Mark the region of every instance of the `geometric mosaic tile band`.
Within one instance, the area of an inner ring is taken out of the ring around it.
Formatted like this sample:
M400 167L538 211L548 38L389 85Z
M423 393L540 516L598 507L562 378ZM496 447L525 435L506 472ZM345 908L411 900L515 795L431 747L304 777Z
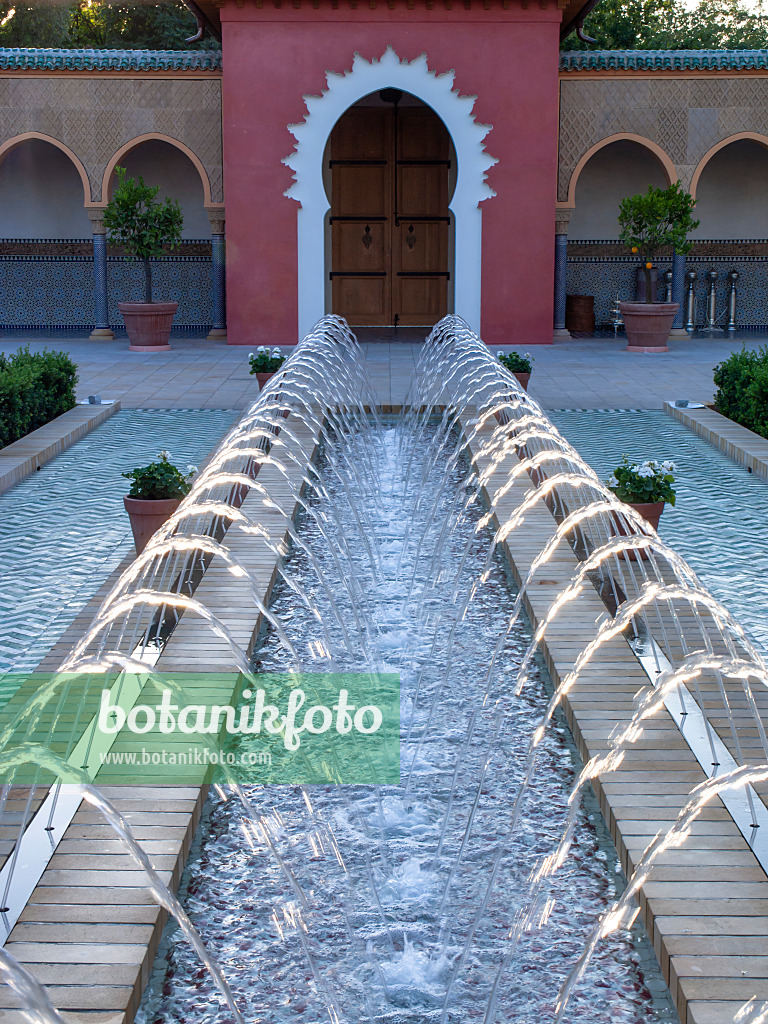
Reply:
M766 277L768 257L750 257L700 260L686 259L686 270L696 270L698 278L695 284L697 326L704 326L707 320L706 309L709 284L704 278L707 271L714 270L719 274L716 287L718 322L725 327L727 321L728 271L738 270L736 320L737 326L747 328L768 327L768 289ZM567 264L566 285L568 295L592 295L595 299L595 319L597 328L610 325L612 310L617 297L621 301L635 300L635 276L638 263L635 257L570 257ZM659 258L656 262L661 273L671 267L671 258ZM663 300L663 284L657 297Z
M91 327L95 321L93 259L88 257L34 256L12 256L0 258L0 327ZM206 327L212 323L212 294L211 261L210 256L178 256L152 261L153 297L158 301L177 301L179 305L173 324L180 327ZM143 301L143 267L120 257L107 259L110 327L121 327L123 322L116 304L122 301Z

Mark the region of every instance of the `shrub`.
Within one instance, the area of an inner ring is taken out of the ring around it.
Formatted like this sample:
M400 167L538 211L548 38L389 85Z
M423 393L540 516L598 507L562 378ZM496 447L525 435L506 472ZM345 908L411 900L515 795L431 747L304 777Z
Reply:
M768 437L768 359L755 362L747 389L747 399L750 405L752 418L750 429L764 437Z
M678 180L665 189L655 188L649 185L647 192L627 197L621 201L619 218L620 238L633 252L639 252L645 266L646 292L646 303L652 303L651 272L653 262L659 250L665 247L672 247L678 254L686 254L691 249L691 243L687 241L687 235L698 227L699 221L693 219L692 212L696 202L682 187Z
M31 353L27 347L19 350L9 357L0 355L0 447L10 444L72 408L76 405L75 388L77 381L77 367L66 353L54 351Z
M714 405L717 412L763 436L768 437L768 346L755 351L740 350L715 367L713 377L717 390Z

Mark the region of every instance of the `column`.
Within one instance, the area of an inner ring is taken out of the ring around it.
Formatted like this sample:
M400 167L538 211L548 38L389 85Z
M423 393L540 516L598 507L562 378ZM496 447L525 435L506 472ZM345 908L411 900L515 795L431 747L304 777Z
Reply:
M557 207L555 213L555 265L554 288L554 312L553 333L554 339L568 339L572 336L565 326L567 253L567 234L571 210Z
M89 338L113 339L114 335L109 325L106 240L103 208L89 208L87 212L91 224L93 245L94 293L94 301L95 323Z
M672 337L688 337L685 328L685 282L686 262L685 255L674 252L672 262L672 301L679 303L679 309L675 316L670 333Z
M225 283L225 214L224 207L207 209L212 234L212 328L208 336L208 340L223 340L227 339L226 318Z

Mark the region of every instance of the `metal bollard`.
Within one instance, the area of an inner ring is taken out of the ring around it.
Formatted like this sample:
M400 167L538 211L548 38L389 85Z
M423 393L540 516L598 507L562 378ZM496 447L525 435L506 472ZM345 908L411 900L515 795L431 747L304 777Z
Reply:
M706 330L711 332L723 330L717 326L716 297L716 283L718 279L718 274L716 270L712 269L707 272L706 279L709 283L707 299L707 317Z
M686 293L686 320L685 329L690 332L695 331L695 283L697 280L697 272L693 270L689 270L685 273Z
M665 286L665 302L672 302L672 286L673 274L671 270L666 270L663 275L663 278Z
M728 320L727 331L731 332L736 330L736 319L737 289L736 284L739 279L739 272L735 270L731 270L727 275L729 280L728 307Z

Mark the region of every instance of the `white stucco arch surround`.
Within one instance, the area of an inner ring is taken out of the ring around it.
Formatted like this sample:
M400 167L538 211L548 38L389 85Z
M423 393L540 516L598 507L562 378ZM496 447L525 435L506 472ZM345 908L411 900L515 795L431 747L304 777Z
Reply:
M429 70L426 53L411 62L401 60L390 45L380 60L368 61L355 53L351 71L343 74L326 72L328 88L321 96L304 96L308 111L303 123L288 127L298 142L294 152L282 161L294 171L295 183L284 193L301 204L298 216L299 337L303 337L325 313L325 277L324 222L330 206L323 184L322 165L324 151L333 127L345 111L363 97L386 87L396 87L415 96L434 110L444 123L453 141L458 165L457 184L449 206L455 218L455 312L466 320L475 331L480 331L482 214L478 203L496 194L485 182L487 170L498 161L485 151L483 141L492 126L477 124L472 113L476 97L459 95L453 88L455 73L451 71L439 75Z

